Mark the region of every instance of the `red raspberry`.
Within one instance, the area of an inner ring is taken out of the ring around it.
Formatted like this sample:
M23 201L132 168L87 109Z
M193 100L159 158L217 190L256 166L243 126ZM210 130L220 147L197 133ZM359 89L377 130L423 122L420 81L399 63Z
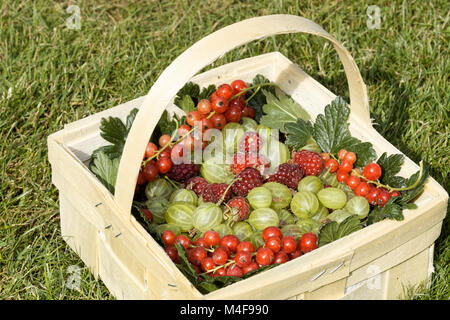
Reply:
M267 181L272 182L277 182L285 185L293 189L297 189L298 183L304 177L304 172L302 168L296 164L282 163L284 164L279 165L275 173L269 176Z
M190 163L183 163L181 164L173 164L167 175L170 179L180 182L184 182L193 177L198 175L200 168L198 164Z
M211 202L216 203L220 201L222 197L229 185L225 183L214 183L207 186L206 186L201 194L201 196L204 202ZM225 202L229 200L231 198L232 194L231 189L228 189L228 190L224 198Z
M250 206L249 204L244 197L238 196L237 196L228 201L224 212L224 217L231 220L236 222L240 221L245 220L247 219L250 213Z
M185 186L185 188L189 190L193 190L197 195L198 196L200 196L203 191L209 184L206 179L203 178L199 176L195 176L197 177L193 177L186 181Z
M299 165L304 171L307 176L313 175L316 176L322 172L323 168L323 160L319 153L305 150L301 150L293 155L293 163Z
M270 167L270 161L263 155L256 153L251 153L237 152L233 158L233 162L231 166L234 173L238 174L247 167L251 167L255 168L261 172L263 172Z
M246 132L242 137L239 144L239 150L241 151L257 153L259 149L260 149L262 145L262 141L258 134L255 132Z
M235 182L233 184L231 188L234 194L241 196L246 196L250 190L263 184L263 177L259 171L253 168L246 168L237 175L239 179Z

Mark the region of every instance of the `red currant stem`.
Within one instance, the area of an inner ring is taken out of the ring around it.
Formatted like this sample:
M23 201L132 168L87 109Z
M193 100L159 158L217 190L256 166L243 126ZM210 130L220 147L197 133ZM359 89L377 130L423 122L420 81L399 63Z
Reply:
M228 98L228 102L242 95L248 91L250 90L259 88L265 86L277 86L278 88L278 84L270 82L269 83L265 83L259 84L252 86L246 88L242 90L238 93L234 95L229 99Z
M166 148L170 146L171 147L176 144L180 142L186 137L194 131L197 127L198 126L194 126L191 130L184 135L180 137L177 141L173 142L167 144L156 152L152 157L150 157L143 161L142 166L144 166L151 160L155 158L161 154ZM174 119L176 122L176 129L175 129L171 139L172 140L174 139L177 133L178 129L178 123L176 119Z
M423 163L421 160L419 164L420 168L419 171L419 175L416 181L412 184L410 186L397 188L382 184L379 180L373 181L375 180L369 180L362 175L361 175L356 171L352 168L352 173L360 178L362 178L368 182L369 183L375 184L377 187L381 187L386 188L389 192L396 191L404 191L412 189L416 187L419 183L422 177L423 173Z
M248 103L257 93L260 89L262 87L258 87L249 98L245 100L245 103L248 104Z
M228 267L230 265L235 263L235 261L233 260L229 260L229 261L222 265L216 266L216 267L209 270L205 272L200 274L200 275L204 275L210 273L212 273L222 268Z
M331 168L326 168L325 173L322 175L322 179L328 178L327 177L331 170Z
M188 233L191 238L193 238L198 231L196 228L194 228L190 230L189 231Z
M207 119L209 119L217 112L214 111L210 112L210 113L207 117Z

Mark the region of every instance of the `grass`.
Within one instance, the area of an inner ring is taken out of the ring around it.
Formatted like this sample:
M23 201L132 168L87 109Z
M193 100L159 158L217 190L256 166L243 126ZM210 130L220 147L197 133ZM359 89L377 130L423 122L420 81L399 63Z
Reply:
M72 2L36 0L21 1L5 0L0 5L0 299L112 299L105 286L91 275L82 262L66 245L60 234L58 192L51 182L51 171L47 156L46 137L66 124L146 94L160 73L182 52L202 37L226 25L254 16L277 13L301 15L320 24L350 50L368 87L372 115L378 131L414 161L425 160L431 164L431 175L448 190L450 170L449 151L449 68L448 59L449 3L444 1L377 1L381 16L381 29L369 29L366 24L367 18L366 9L373 1L234 1L134 1L132 5L124 1L78 1L81 17L81 30L67 28L66 21L72 14L65 11ZM333 49L326 41L303 35L286 35L255 42L232 51L219 60L211 67L264 52L279 50L335 93L348 97L345 75ZM434 256L436 269L430 287L407 288L407 299L449 299L449 221L447 217L436 244ZM80 290L69 289L66 283L71 279L70 266L78 266L81 279Z

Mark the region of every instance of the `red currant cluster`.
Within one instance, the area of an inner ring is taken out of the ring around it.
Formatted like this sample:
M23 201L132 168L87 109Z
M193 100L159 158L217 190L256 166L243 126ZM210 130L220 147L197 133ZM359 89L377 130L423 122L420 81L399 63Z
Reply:
M216 91L211 94L210 99L203 99L199 101L196 107L196 110L187 113L186 118L187 124L194 126L197 122L201 122L202 129L205 131L212 128L221 129L229 122L239 122L242 117L249 117L253 118L255 115L255 110L247 105L243 97L243 90L247 89L247 86L245 82L241 80L235 80L230 84L223 84L218 87Z
M171 168L173 163L172 164L171 156L172 148L166 146L171 143L171 136L165 134L160 137L158 142L160 149L156 144L152 142L148 143L145 151L144 160L144 164L141 168L138 176L137 185L142 185L146 183L154 180L159 173L164 174L168 172Z
M205 232L203 236L192 242L187 236L183 235L176 236L174 232L170 230L163 231L161 238L164 244L166 252L175 263L180 263L179 259L178 252L174 245L178 242L186 249L188 261L193 265L196 270L197 274L206 273L214 277L219 276L235 276L240 277L249 272L268 265L284 263L300 256L317 248L317 236L313 233L304 233L297 243L295 238L291 236L284 236L279 228L272 226L264 229L262 233L262 238L265 243L256 249L252 243L248 241L240 241L235 235L226 235L221 238L218 232L211 230Z
M400 196L401 195L399 191L395 191L389 192L386 188L382 187L376 182L382 175L382 169L378 164L373 162L368 164L364 167L362 173L360 169L354 167L356 160L356 156L354 152L350 152L342 148L338 153L339 161L330 157L328 153L322 153L321 155L325 162L325 167L328 168L330 172L336 172L336 178L338 182L346 184L357 196L365 197L370 204L383 207L388 200L392 197Z

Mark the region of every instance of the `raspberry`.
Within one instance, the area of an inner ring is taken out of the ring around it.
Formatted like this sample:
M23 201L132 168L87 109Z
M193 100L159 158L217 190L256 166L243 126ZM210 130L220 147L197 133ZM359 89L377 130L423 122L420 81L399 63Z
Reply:
M261 148L262 144L261 138L259 136L256 132L246 132L242 137L239 144L239 150L241 151L257 153L260 148Z
M167 176L171 179L180 182L184 182L193 177L198 175L200 168L197 164L189 163L183 163L181 164L173 164L171 168L167 173Z
M277 182L285 185L292 189L296 189L300 180L304 177L304 171L299 165L295 164L284 163L279 165L275 173L269 176L267 181L272 182Z
M222 197L229 185L225 183L214 183L206 186L203 191L202 190L201 196L204 202L211 202L215 203L219 202L222 198ZM226 202L231 198L232 194L231 190L229 188L224 198L225 203Z
M246 168L237 175L239 179L235 182L233 184L231 188L234 194L238 196L246 196L250 190L263 184L263 177L257 169L251 168Z
M237 196L228 201L224 212L224 217L226 217L226 219L231 219L231 220L236 222L240 221L245 220L248 218L250 211L250 206L249 204L244 197L238 196Z
M185 188L189 190L193 190L197 195L198 196L200 196L203 191L209 184L206 179L203 178L199 176L195 176L197 177L193 177L186 181L185 186Z
M322 172L323 168L323 160L319 153L305 150L301 150L295 153L293 157L293 163L299 165L304 171L307 176L313 175L316 176Z
M251 167L255 168L261 172L263 172L270 167L270 161L263 155L255 153L251 153L237 152L233 158L233 162L231 166L234 173L238 174L247 167Z

